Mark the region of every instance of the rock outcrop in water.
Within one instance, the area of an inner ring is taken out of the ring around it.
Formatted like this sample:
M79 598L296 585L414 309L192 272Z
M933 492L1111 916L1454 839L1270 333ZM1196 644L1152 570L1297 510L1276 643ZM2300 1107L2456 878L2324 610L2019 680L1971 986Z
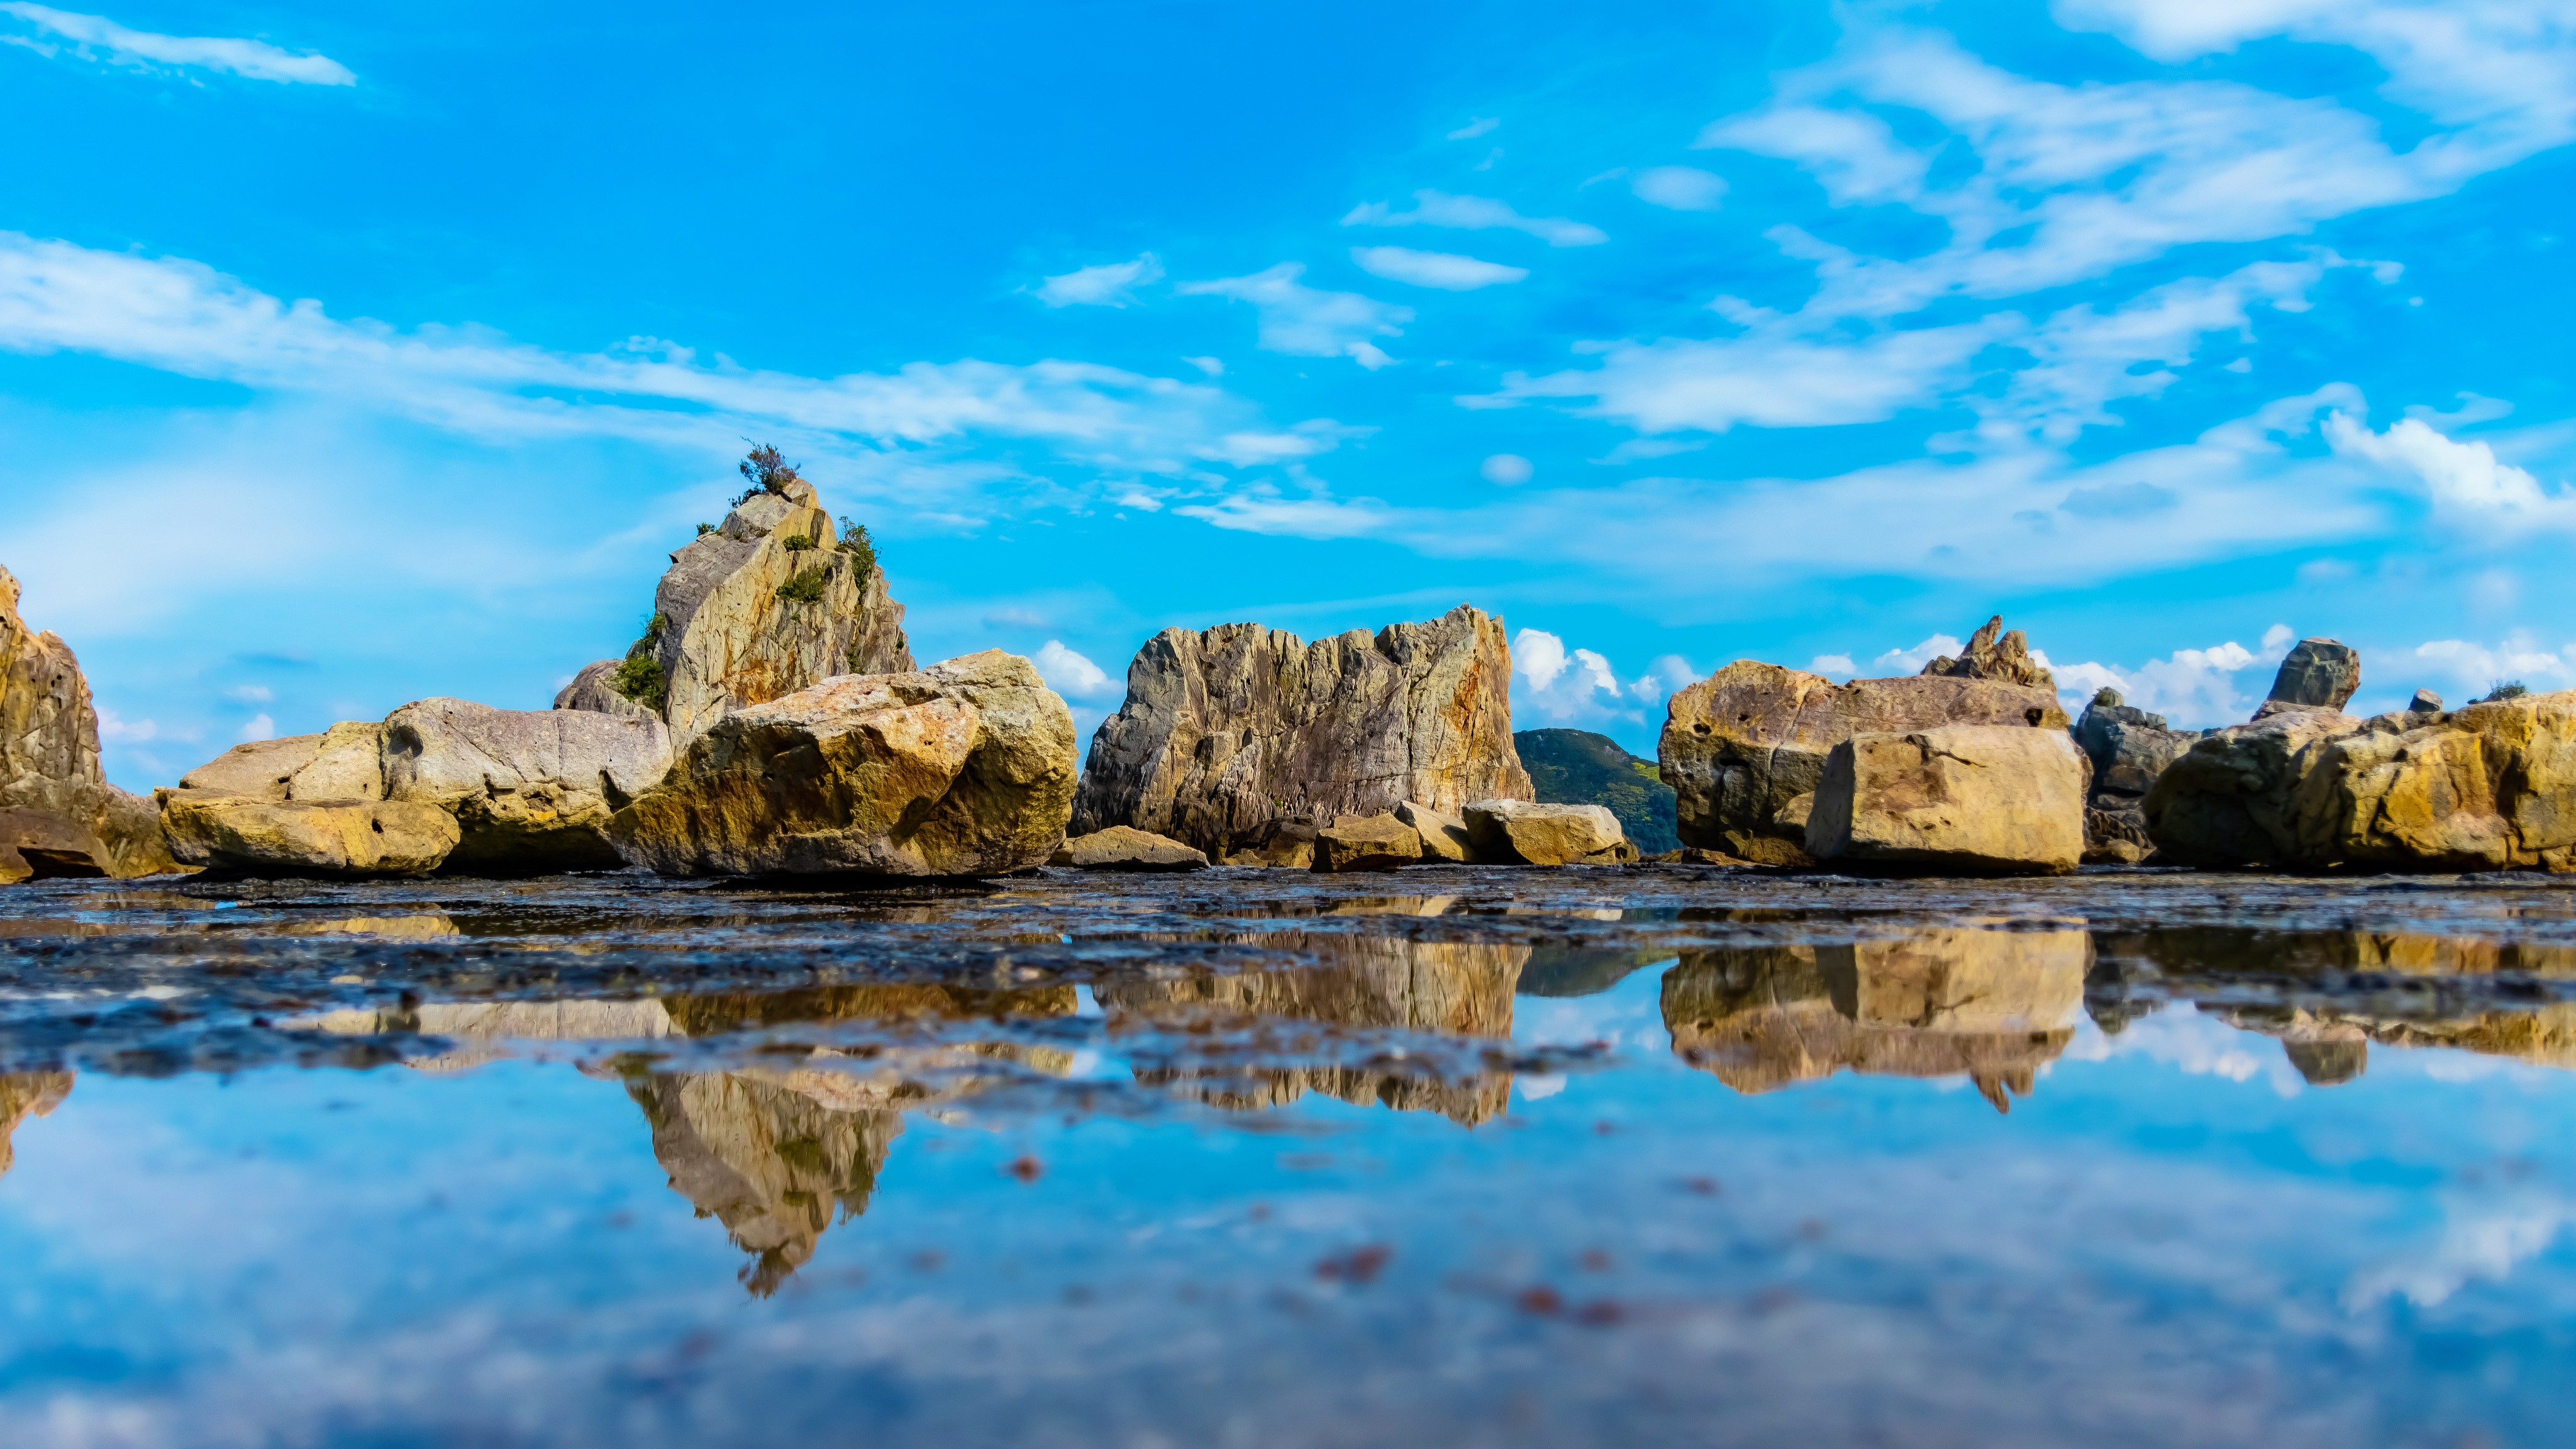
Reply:
M663 779L671 765L669 734L660 720L650 717L561 710L512 712L457 699L430 699L404 706L390 714L381 729L384 798L432 804L456 817L462 834L445 865L448 870L498 874L617 868L623 863L604 833L611 814Z
M1978 629L1958 656L1942 656L1929 661L1920 672L1923 676L1986 679L2056 691L2053 674L2030 653L2023 630L2003 631L1999 614Z
M2032 1090L2037 1070L2063 1053L2081 1016L2084 983L2092 958L2091 936L2081 930L2028 932L1970 928L1928 929L1900 939L1847 945L1688 950L1662 980L1662 1012L1676 1055L1744 1093L1759 1093L1843 1071L1913 1077L1968 1076L1998 1111Z
M70 648L56 634L33 632L19 615L20 586L6 568L0 568L0 886L38 876L141 876L177 869L163 843L157 813L149 802L106 783L101 769L97 715L84 677Z
M1581 804L1538 804L1514 800L1483 800L1467 805L1463 823L1475 857L1479 861L1547 866L1627 863L1638 858L1637 849L1626 839L1619 820L1606 806Z
M2158 776L2202 737L2200 732L2171 730L2164 716L2125 705L2117 691L2106 688L2098 692L2072 728L2075 743L2086 753L2092 768L2091 794L2086 803L2086 860L2136 863L2153 854L2154 845L2147 831L2142 801Z
M1903 734L1859 733L1832 750L1807 823L1806 850L1819 861L1861 868L2000 874L2063 874L2074 870L2084 850L2085 759L2066 733L2019 727L1955 726Z
M1091 870L1162 872L1204 869L1210 862L1202 851L1167 838L1124 826L1114 826L1105 830L1066 840L1049 864Z
M1074 816L1078 833L1124 823L1182 840L1221 859L1266 843L1284 819L1317 827L1345 815L1373 815L1410 799L1449 813L1485 798L1531 799L1532 785L1515 752L1510 731L1509 656L1502 623L1462 605L1435 621L1390 625L1373 636L1358 630L1309 645L1289 633L1252 624L1227 625L1201 632L1169 628L1143 647L1129 668L1127 701L1095 734Z
M1685 844L1768 865L1812 864L1806 849L1806 821L1832 749L1858 733L1906 733L1952 725L1997 725L2063 731L2069 722L2051 689L1988 679L1942 676L1858 680L1839 686L1819 675L1752 661L1738 661L1673 695L1658 749L1663 777L1677 791L1677 831Z
M1076 778L1071 712L1024 658L989 650L910 673L837 677L792 695L731 714L691 745L667 778L614 815L608 832L628 861L668 874L998 876L1046 863L1065 836Z
M836 675L908 673L915 667L902 626L904 608L892 600L870 545L848 548L811 482L787 474L774 490L756 490L736 505L722 525L678 550L656 592L653 616L626 660L602 660L585 667L556 699L557 709L629 713L642 708L667 720L675 751L686 747L731 712L787 697Z

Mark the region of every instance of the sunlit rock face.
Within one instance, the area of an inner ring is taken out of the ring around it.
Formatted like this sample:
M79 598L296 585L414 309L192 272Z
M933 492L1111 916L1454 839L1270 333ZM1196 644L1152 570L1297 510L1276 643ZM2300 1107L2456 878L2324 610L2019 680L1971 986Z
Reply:
M502 874L617 868L622 862L604 833L612 812L664 778L672 761L668 732L658 719L587 712L502 710L468 701L442 698L418 701L393 711L382 727L382 790L387 799L433 804L457 818L461 839L444 864L446 869Z
M1198 632L1173 627L1147 643L1129 667L1127 701L1095 733L1074 815L1076 834L1127 824L1186 842L1217 859L1265 845L1284 819L1325 826L1342 816L1376 816L1412 799L1454 815L1475 799L1533 799L1535 790L1511 739L1508 655L1503 622L1463 605L1434 621L1390 625L1373 636L1359 629L1311 645L1284 631L1239 623Z
M2030 932L1956 927L1852 946L1754 948L1686 951L1662 983L1662 1010L1676 1054L1742 1092L1758 1093L1841 1071L1913 1077L1968 1076L1999 1111L2032 1088L2036 1071L2064 1051L2081 1016L2084 980L2092 958L2091 937L2084 931Z
M2004 631L1999 614L1977 629L1958 656L1941 656L1926 663L1920 673L1926 676L1987 679L2039 688L2055 693L2057 685L2051 672L2030 653L2023 630Z
M1738 661L1673 695L1658 748L1662 778L1677 791L1677 831L1684 844L1764 864L1809 865L1806 826L1832 750L1859 733L1907 733L1954 725L1992 725L2063 731L2069 723L2052 689L1974 676L1932 676L1857 680L1838 686L1820 675L1752 661Z
M1312 1091L1356 1104L1376 1103L1402 1110L1429 1110L1471 1126L1499 1115L1507 1106L1511 1076L1479 1067L1460 1071L1431 1062L1414 1071L1362 1064L1381 1053L1375 1043L1358 1042L1345 1054L1329 1035L1295 1039L1300 1058L1353 1056L1352 1065L1279 1064L1282 1025L1299 1022L1371 1032L1392 1030L1496 1041L1510 1037L1515 989L1532 948L1505 944L1421 942L1391 937L1284 933L1229 938L1241 944L1291 950L1315 963L1298 969L1163 980L1130 977L1093 988L1115 1031L1174 1029L1187 1033L1194 1047L1236 1057L1225 1065L1138 1069L1140 1082L1186 1086L1192 1096L1215 1105L1244 1110L1275 1108ZM1204 1033L1251 1027L1237 1045L1224 1045Z
M664 781L617 813L607 830L628 862L677 875L871 875L921 877L998 876L1045 863L1064 838L1077 776L1071 712L1024 658L988 650L911 673L833 678L799 693L730 715L697 741Z
M30 1073L0 1074L0 1174L6 1174L14 1164L14 1132L29 1116L42 1117L50 1115L72 1091L74 1074L67 1072L36 1072Z
M2064 874L2074 870L2084 850L2085 759L2067 734L2019 727L1952 726L1906 734L1860 733L1834 748L1815 796L1806 831L1807 852L1820 861L1870 870L1986 874Z
M101 768L97 716L86 681L70 648L57 635L32 631L19 614L20 586L6 568L0 568L0 885L39 876L141 876L178 868L165 848L153 804L105 783Z

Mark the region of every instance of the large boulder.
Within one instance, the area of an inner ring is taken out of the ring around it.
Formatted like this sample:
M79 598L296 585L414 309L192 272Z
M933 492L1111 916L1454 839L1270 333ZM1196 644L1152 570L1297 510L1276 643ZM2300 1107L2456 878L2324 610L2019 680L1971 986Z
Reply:
M654 613L626 660L602 660L585 667L556 699L557 708L625 714L631 705L659 713L669 725L674 749L681 750L733 711L784 698L837 675L906 673L915 667L902 627L903 607L892 600L870 545L848 546L811 483L790 476L775 490L757 489L738 502L722 524L677 551L655 594Z
M1602 805L1540 804L1509 799L1472 802L1465 810L1465 825L1476 860L1548 866L1575 864L1617 864L1636 860L1638 853L1625 837L1619 819Z
M1859 733L1833 750L1807 822L1807 853L1821 861L1867 867L1974 873L2062 874L2074 870L2084 850L2085 761L2068 734L2017 727L1955 726L1913 733Z
M1326 873L1391 870L1416 863L1423 855L1422 836L1414 826L1387 812L1364 816L1347 815L1317 832L1312 853L1312 869Z
M565 710L513 711L457 699L433 698L394 711L382 725L382 797L435 805L457 818L462 838L444 865L450 871L506 874L619 867L622 861L604 832L612 814L664 778L672 762L668 731L656 717ZM319 760L295 776L299 786L321 766Z
M1996 680L2055 691L2056 685L2050 670L2030 653L2023 630L2003 631L1998 614L1979 627L1959 656L1944 656L1928 661L1920 673L1926 676Z
M2142 801L2142 812L2159 858L2168 863L2215 868L2275 868L2301 865L2307 861L2294 817L2293 800L2306 777L2324 763L2326 745L2367 728L2367 721L2330 710L2301 708L2212 732L2164 769Z
M2300 640L2283 659L2266 702L2266 706L2292 706L2340 712L2359 687L2362 673L2357 649L2327 638L2308 638Z
M1320 822L1384 812L1409 799L1450 814L1481 798L1532 799L1533 787L1515 752L1510 729L1509 656L1502 622L1463 604L1435 621L1390 625L1373 636L1360 629L1309 645L1284 631L1240 623L1198 632L1173 627L1147 643L1129 666L1126 702L1096 732L1077 802L1074 828L1086 832L1124 823L1182 840L1220 857L1274 836L1280 819Z
M2154 853L2143 811L2143 798L2159 774L2201 738L2200 732L2171 730L2164 716L2125 705L2117 691L2107 688L2099 691L2073 726L2072 735L2091 765L2091 792L2086 802L2086 859L2134 864Z
M2576 690L2480 702L2431 720L2411 712L2375 717L2364 728L2319 742L2316 766L2300 779L2291 795L2298 863L2314 867L2347 866L2436 871L2516 869L2576 870Z
M153 805L105 782L99 755L98 719L86 681L70 648L56 634L31 631L18 612L21 590L13 575L0 567L0 806L16 823L13 836L0 841L10 860L0 860L0 878L77 873L129 877L178 870L163 841ZM69 856L86 852L86 865ZM26 856L19 843L39 854Z
M161 824L170 848L180 862L235 873L277 876L409 876L430 873L443 863L461 838L456 819L433 804L392 801L292 802L183 789L162 791Z
M861 874L926 877L1002 875L1045 863L1065 836L1077 776L1071 712L1024 658L989 650L908 673L840 677L728 716L690 746L666 779L615 814L608 833L627 860L667 874Z
M1807 817L1831 750L1858 733L1904 733L1953 725L1995 725L2063 732L2069 723L2051 688L1977 678L1944 676L1857 680L1838 686L1818 675L1753 661L1739 661L1673 695L1659 745L1662 776L1677 791L1677 830L1684 843L1764 865L1811 864L1805 845Z
M1205 853L1171 839L1123 826L1114 826L1106 830L1068 839L1050 860L1048 864L1090 870L1168 872L1204 869L1210 864Z

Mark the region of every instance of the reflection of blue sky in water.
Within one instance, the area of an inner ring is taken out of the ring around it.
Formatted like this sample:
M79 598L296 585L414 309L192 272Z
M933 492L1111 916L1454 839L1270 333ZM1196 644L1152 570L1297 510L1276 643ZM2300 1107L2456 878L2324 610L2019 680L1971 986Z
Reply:
M2366 1075L2327 1091L2304 1087L2276 1043L2183 1005L2141 1016L2110 1037L2087 1021L2004 1117L1953 1082L1840 1073L1747 1097L1674 1058L1660 1024L1661 961L1592 996L1516 1000L1516 1043L1615 1042L1616 1065L1561 1074L1482 1128L1310 1094L1266 1114L1077 1117L1013 1110L907 1115L862 1218L832 1228L775 1298L744 1297L740 1252L672 1190L629 1093L566 1065L505 1062L460 1074L263 1071L151 1081L84 1075L58 1111L16 1129L17 1166L0 1184L0 1252L13 1267L0 1311L0 1409L42 1443L257 1443L252 1425L346 1443L389 1421L543 1440L611 1420L632 1444L766 1442L864 1421L878 1443L1073 1426L1102 1441L1151 1425L1183 1442L1354 1440L1692 1438L1721 1412L1741 1442L2123 1442L2158 1424L2172 1443L2443 1442L2472 1425L2537 1443L2563 1370L2557 1328L2576 1307L2576 1264L2560 1241L2576 1192L2562 1143L2576 1077L2493 1057L2373 1047ZM1354 1281L1351 1253L1373 1243L1392 1251L1371 1282ZM1561 1307L1539 1315L1514 1303L1543 1286ZM1025 1154L1043 1169L1025 1184L1004 1169Z

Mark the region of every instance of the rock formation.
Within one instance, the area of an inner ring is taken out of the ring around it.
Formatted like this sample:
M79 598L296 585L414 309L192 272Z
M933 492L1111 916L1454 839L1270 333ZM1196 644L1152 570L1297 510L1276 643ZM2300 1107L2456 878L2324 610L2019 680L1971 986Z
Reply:
M1465 810L1465 827L1477 860L1545 866L1577 864L1617 864L1636 860L1638 852L1626 839L1618 819L1604 806L1492 800L1472 802Z
M1834 747L1807 821L1807 852L1819 861L1862 867L1969 873L2071 873L2083 853L2086 762L2068 735L2055 731L2000 726L1953 726L1904 734L1863 732Z
M1463 864L1476 862L1478 856L1462 817L1433 809L1415 800L1398 804L1394 813L1397 819L1414 827L1420 840L1420 856L1425 862Z
M1093 870L1164 872L1203 869L1210 863L1205 853L1162 836L1124 826L1113 826L1106 830L1067 839L1048 864Z
M2443 712L2444 706L2441 696L2432 690L2419 688L2412 697L2407 707L2407 712L2414 713L2437 714Z
M2283 867L2303 860L2291 803L2303 779L2320 764L2324 744L2365 727L2362 720L2330 710L2298 708L2210 733L2164 769L2142 801L2142 812L2159 857L2171 863L2221 868Z
M1358 630L1310 645L1283 631L1242 623L1199 632L1169 628L1143 647L1129 668L1127 701L1095 734L1076 809L1075 828L1082 833L1128 823L1227 857L1273 838L1282 819L1314 824L1387 811L1409 799L1452 814L1474 799L1533 797L1510 734L1509 655L1501 622L1463 604L1435 621L1390 625L1373 636Z
M2333 639L2308 638L2300 640L2283 659L2265 705L2323 709L2339 712L2357 690L2362 678L2358 651Z
M34 876L77 875L131 877L177 869L162 841L157 814L149 802L106 783L99 762L98 719L84 678L70 649L56 634L32 632L19 614L20 586L12 574L0 567L0 885Z
M892 600L872 547L857 538L847 547L812 484L789 473L740 500L724 522L677 551L656 592L653 616L626 660L602 660L585 667L556 699L556 709L628 713L630 705L661 714L670 727L674 750L681 751L731 712L787 697L837 675L904 673L915 668L902 627L903 607Z
M2022 630L2002 631L2000 615L1993 616L1977 630L1959 656L1943 656L1929 661L1921 672L1923 676L1986 679L2044 689L2054 694L2056 687L2052 672L2031 656Z
M5 1175L14 1163L14 1132L29 1116L48 1117L72 1091L75 1076L69 1072L0 1073L0 1175Z
M1802 946L1686 951L1662 980L1662 1011L1677 1056L1744 1093L1758 1093L1843 1070L1917 1078L1966 1074L1998 1111L2008 1110L2009 1094L2029 1094L2038 1068L2055 1059L2072 1039L2093 952L2085 931L2026 932L1972 928L1944 928L1852 946Z
M2091 764L2091 793L2085 805L2086 860L2137 863L2153 853L2152 840L2147 831L2142 801L2155 779L2201 737L2200 732L2171 730L2163 716L2124 705L2117 691L2106 688L2098 692L2073 727L2073 738Z
M1316 834L1311 868L1324 872L1383 871L1414 864L1422 857L1422 839L1416 828L1387 811L1371 815L1345 815Z
M395 710L381 727L383 797L435 805L457 818L462 837L445 864L451 872L501 873L618 868L622 862L603 831L613 812L663 779L671 765L670 737L661 721L651 717L562 710L516 712L443 697L420 701Z
M1752 661L1739 661L1673 695L1658 749L1663 778L1677 790L1678 832L1684 843L1765 865L1811 864L1805 845L1807 815L1831 750L1857 733L1903 733L1954 725L1999 725L2063 732L2068 720L2049 688L1986 679L1940 676L1863 680L1837 686L1821 676Z
M1024 658L989 650L908 673L840 677L728 716L693 744L665 781L617 812L608 831L627 860L667 874L868 874L929 877L1002 875L1046 862L1066 835L1076 776L1071 712Z
M389 801L336 801L297 803L182 789L162 792L161 824L170 850L183 863L243 874L346 877L422 875L437 869L460 841L456 819L435 805Z
M1673 789L1662 781L1656 761L1634 757L1609 737L1587 731L1549 728L1518 731L1513 738L1518 757L1533 779L1536 799L1542 803L1595 804L1607 807L1620 822L1624 835L1644 854L1657 854L1680 847L1674 830L1675 800Z

